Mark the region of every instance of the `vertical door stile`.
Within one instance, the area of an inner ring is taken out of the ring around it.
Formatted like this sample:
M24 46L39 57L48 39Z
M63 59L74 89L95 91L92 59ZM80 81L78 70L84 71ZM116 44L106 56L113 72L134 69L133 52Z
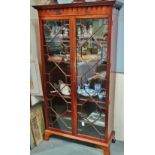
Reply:
M43 89L44 103L45 101L44 105L45 119L45 125L47 130L49 126L48 125L48 112L47 108L48 110L47 106L46 91L46 86L45 82L46 84L45 80L46 82L45 71L45 66L44 55L45 51L44 53L44 48L42 47L44 47L43 32L43 26L42 21L43 21L40 17L39 22L40 36L40 42L41 56L42 73L42 83Z
M76 89L77 91L76 84L77 79L76 74L76 22L75 17L71 16L70 19L70 64L71 80L71 88L72 92L71 90L72 104L72 133L73 135L77 135L77 96Z

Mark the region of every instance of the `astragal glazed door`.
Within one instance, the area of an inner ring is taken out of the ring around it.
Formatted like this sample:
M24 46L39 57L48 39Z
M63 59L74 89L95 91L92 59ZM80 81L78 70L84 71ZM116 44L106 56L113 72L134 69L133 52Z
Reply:
M71 106L72 108L71 91L71 83L70 62L70 32L69 19L65 19L55 20L49 19L51 20L42 20L42 24L44 39L44 53L45 73L44 73L46 84L46 95L47 105L48 121L48 128L51 128L66 131L72 132L72 113Z
M77 61L76 65L77 69L77 99L78 127L78 133L81 134L97 138L103 139L105 138L106 122L105 124L106 116L106 92L107 94L106 87L107 63L108 29L108 18L88 18L78 18L76 21L76 36L77 40L76 44L77 48Z

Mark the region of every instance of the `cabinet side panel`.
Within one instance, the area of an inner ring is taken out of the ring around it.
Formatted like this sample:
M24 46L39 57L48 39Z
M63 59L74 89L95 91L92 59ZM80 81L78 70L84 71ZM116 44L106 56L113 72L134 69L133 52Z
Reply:
M109 95L109 109L108 116L109 114L108 119L109 117L108 122L108 137L109 137L111 133L114 129L114 103L115 89L115 81L116 73L113 72L113 74L111 71L110 76L110 88L109 92L110 90Z
M112 20L113 22L112 29L111 46L111 55L110 60L111 64L110 75L110 79L109 96L109 109L108 116L109 114L108 119L109 117L108 122L108 135L109 137L111 133L114 129L114 104L115 90L115 86L116 70L116 57L117 41L117 37L118 21L118 17L116 13L116 9L114 14L114 11L113 13Z

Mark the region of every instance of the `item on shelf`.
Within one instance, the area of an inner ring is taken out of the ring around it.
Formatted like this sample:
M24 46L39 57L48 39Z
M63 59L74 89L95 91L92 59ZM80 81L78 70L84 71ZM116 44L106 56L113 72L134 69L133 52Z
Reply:
M77 91L79 95L86 97L93 96L97 96L97 95L96 91L90 88L85 89L81 89L79 85L78 87L78 91Z
M87 53L87 47L82 47L82 51L81 55L86 55Z
M57 81L59 82L59 88L61 92L63 95L68 95L66 96L70 95L71 92L70 87L61 80Z
M72 3L74 1L72 0L57 0L58 2L58 4L63 4Z
M95 83L94 86L94 88L97 94L99 94L101 90L101 84L99 83Z
M44 4L51 4L49 5L53 4L57 4L57 0L46 0L46 3Z
M60 91L60 88L58 84L55 83L53 84L56 89ZM54 93L55 91L51 91L49 92ZM57 92L58 91L56 91L56 92Z
M68 54L67 53L64 57L64 61L67 62L71 61L70 60L70 55Z
M94 77L89 78L89 82L91 79L98 79L105 80L106 78L106 71L104 71L100 73L96 73L96 75L92 76Z
M53 27L50 34L51 39L52 38L56 37L55 36L55 31Z
M78 27L78 36L80 39L81 35L81 29L82 28Z
M62 35L61 33L56 36L60 39L64 38L63 37L63 33Z
M98 56L98 57L100 56L96 54L98 54L98 49L96 48L92 48L92 49L91 53ZM99 57L99 59L100 59L100 58Z
M106 79L106 71L104 71L100 73L95 73L100 76L101 79Z
M106 65L102 64L98 64L96 68L96 72L99 73L105 72L106 70Z
M104 91L100 93L98 93L98 98L101 100L106 97L106 92Z
M98 56L95 54L90 54L82 55L82 56L78 53L77 52L78 61L85 61L90 62L88 61L98 60Z
M61 54L63 51L63 47L61 42L59 38L57 37L53 39L48 46L49 46L49 49L52 54Z
M105 114L103 113L96 112L92 112L87 118L88 121L95 124L96 125L100 126L105 127Z
M107 48L103 48L102 57L102 61L105 62L107 61Z
M87 79L89 80L87 81L91 81L92 79L96 80L94 79L102 79L102 80L106 78L106 71L99 73L97 73L93 76Z
M68 38L69 37L68 34L68 28L64 28L64 32L63 36L64 38Z
M54 91L50 91L51 94L58 92L55 90ZM54 85L54 87L55 87L55 86Z
M106 41L108 37L108 34L106 32L103 36L103 40Z
M102 64L107 64L107 61L103 61Z
M92 38L92 48L97 49L97 44L95 40L95 39Z
M51 1L54 1L52 0L33 0L36 5L45 5L50 4Z
M85 90L87 91L89 88L89 84L85 83L84 86Z
M60 26L56 26L56 31L55 29L57 35L58 32L59 34L60 28Z
M89 27L89 32L91 36L93 33L93 26L91 24Z
M88 30L87 31L86 26L84 26L83 30L83 34L84 38L88 38L89 37Z

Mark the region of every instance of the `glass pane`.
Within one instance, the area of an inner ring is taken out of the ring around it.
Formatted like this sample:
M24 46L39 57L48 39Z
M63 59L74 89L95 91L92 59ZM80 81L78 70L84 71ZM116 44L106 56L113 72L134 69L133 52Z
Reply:
M108 18L102 19L81 19L77 20L77 27L76 31L77 39L77 84L78 87L77 89L78 101L78 133L99 138L104 138L105 134L105 113L106 107L105 109L106 87L106 75L107 53L107 48L108 26Z
M69 20L46 20L44 21L43 22L44 38L45 64L46 84L47 90L46 90L48 105L48 111L49 127L68 131L72 131L72 127L71 118L72 114L71 109L71 95L70 68L70 57L69 53L70 49L69 42L70 42L69 37Z

